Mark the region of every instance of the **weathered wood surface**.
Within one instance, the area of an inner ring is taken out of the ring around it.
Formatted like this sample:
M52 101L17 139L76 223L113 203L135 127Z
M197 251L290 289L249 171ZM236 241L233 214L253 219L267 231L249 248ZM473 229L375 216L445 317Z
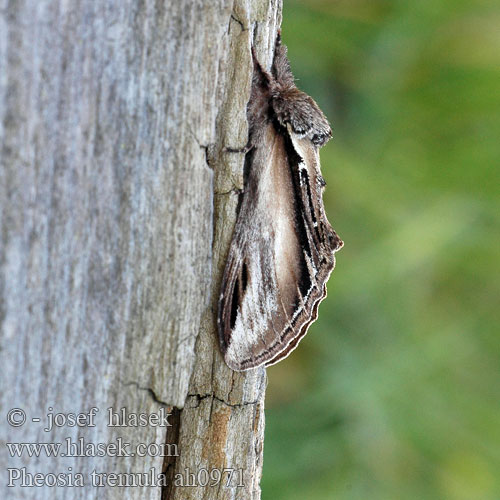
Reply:
M270 61L276 30L280 23L281 0L139 1L68 2L45 0L0 1L0 304L2 389L0 399L2 498L17 499L169 498L182 499L257 499L262 461L264 369L238 375L225 366L217 349L214 317L216 297L235 218L238 191L242 183L243 154L225 153L223 147L244 146L247 136L245 109L249 94L252 67L250 45L253 40L262 61ZM10 457L5 442L57 443L81 437L88 443L115 443L118 437L131 444L176 442L179 456L89 457ZM91 472L160 474L163 467L171 480L179 472L230 468L243 470L244 487L175 487L92 487ZM82 473L85 487L20 487L7 488L7 468L24 468L27 473ZM163 407L173 414L168 427L107 427L108 408L153 414ZM46 412L88 412L92 407L99 408L92 427L58 427L46 432ZM23 408L28 421L20 427L10 426L4 417L11 408Z

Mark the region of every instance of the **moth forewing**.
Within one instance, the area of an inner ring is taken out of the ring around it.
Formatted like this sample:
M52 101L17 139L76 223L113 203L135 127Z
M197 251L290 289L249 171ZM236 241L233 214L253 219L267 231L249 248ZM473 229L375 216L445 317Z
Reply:
M334 252L342 247L342 242L331 227L325 215L322 198L324 182L321 176L318 149L331 135L328 122L313 100L295 87L284 47L278 36L272 73L266 73L255 59L253 86L247 113L250 133L249 142L250 150L246 158L247 172L245 187L223 278L219 303L218 320L219 341L224 358L229 367L239 371L263 365L274 364L293 350L317 316L319 304L326 294L326 282L335 264Z
M295 269L289 265L300 257L301 248L295 235L293 185L286 154L283 135L276 134L270 123L262 135L260 147L255 150L252 169L247 180L247 186L255 186L254 181L259 180L252 195L243 197L223 280L223 294L219 306L219 330L221 345L227 364L233 369L242 370L263 364L282 348L276 333L286 329L288 318L292 316L296 282ZM243 280L241 269L245 262L247 277ZM245 286L240 285L244 280ZM244 294L239 293L243 288Z
M304 201L305 209L305 215L309 217L309 223L315 230L311 232L317 245L324 246L326 253L329 248L333 254L343 246L343 242L337 235L331 226L326 216L322 199L323 190L326 184L321 174L319 152L319 148L315 145L307 138L301 137L293 131L289 124L287 128L292 145L302 161L298 166L299 170L299 180L301 195Z

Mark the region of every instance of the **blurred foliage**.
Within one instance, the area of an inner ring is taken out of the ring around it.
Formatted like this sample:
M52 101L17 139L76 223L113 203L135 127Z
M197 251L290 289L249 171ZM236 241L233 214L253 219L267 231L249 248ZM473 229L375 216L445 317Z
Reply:
M498 167L500 162L500 10L489 0L331 0L285 1L282 32L299 86L316 99L333 124L334 138L321 151L323 174L327 181L325 200L329 220L345 242L329 284L329 295L320 308L319 319L301 345L287 360L269 369L262 499L386 500L399 499L500 500L500 212Z

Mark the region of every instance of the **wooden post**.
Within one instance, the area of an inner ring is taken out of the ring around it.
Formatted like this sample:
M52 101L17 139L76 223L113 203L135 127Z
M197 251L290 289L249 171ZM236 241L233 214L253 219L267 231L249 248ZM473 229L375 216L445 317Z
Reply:
M215 315L220 280L235 221L238 191L242 186L243 154L225 152L224 147L244 147L247 139L246 109L252 73L251 44L255 44L260 60L270 63L276 32L281 22L281 0L153 1L118 0L73 2L42 0L0 1L0 304L2 389L0 396L0 428L2 439L2 498L39 500L108 498L149 499L259 499L264 422L263 405L266 377L263 368L239 375L226 367L217 349ZM57 456L43 447L36 458L15 443L60 444ZM133 426L134 415L163 414L169 415L166 421ZM59 486L49 486L58 473Z

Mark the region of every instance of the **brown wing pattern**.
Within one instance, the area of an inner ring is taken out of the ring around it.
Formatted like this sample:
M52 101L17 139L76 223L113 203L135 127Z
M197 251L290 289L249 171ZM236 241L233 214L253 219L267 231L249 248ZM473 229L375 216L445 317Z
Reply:
M238 371L277 362L293 350L316 318L319 304L326 294L326 282L335 264L334 252L342 247L342 243L327 221L322 202L323 181L320 171L318 147L331 135L328 122L312 99L296 89L290 72L285 49L278 38L272 74L265 72L256 61L253 88L248 110L251 148L246 160L249 166L243 196L223 278L219 303L218 326L221 349L227 365ZM282 97L287 93L296 94L300 102Z

